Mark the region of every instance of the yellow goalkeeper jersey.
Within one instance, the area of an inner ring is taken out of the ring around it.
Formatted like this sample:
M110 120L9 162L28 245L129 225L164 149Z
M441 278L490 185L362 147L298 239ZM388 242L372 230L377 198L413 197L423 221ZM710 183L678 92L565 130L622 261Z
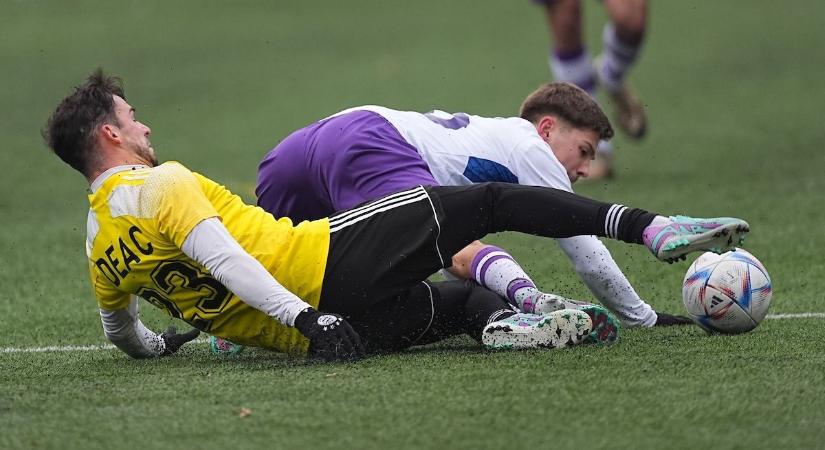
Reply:
M265 314L247 305L209 274L207 269L184 254L181 248L190 231L204 219L217 217L245 250L256 259L287 289L314 307L318 307L329 244L329 222L325 219L293 225L289 218L276 219L260 208L247 205L224 187L176 162L168 162L153 168L142 166L121 166L110 169L93 184L87 226L87 249L92 287L100 308L110 310L127 308L131 295L137 295L170 315L206 332L240 344L270 348L292 353L305 352L309 343L296 329L287 327Z

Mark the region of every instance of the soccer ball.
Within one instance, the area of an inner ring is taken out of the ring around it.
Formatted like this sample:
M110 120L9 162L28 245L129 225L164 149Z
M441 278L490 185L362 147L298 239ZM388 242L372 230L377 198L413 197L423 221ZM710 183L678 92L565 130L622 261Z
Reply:
M710 252L702 254L689 267L683 281L683 301L688 313L695 323L709 332L732 334L744 333L755 328L766 316L771 299L772 287L770 278L764 266L749 252L737 248L732 251L719 255Z

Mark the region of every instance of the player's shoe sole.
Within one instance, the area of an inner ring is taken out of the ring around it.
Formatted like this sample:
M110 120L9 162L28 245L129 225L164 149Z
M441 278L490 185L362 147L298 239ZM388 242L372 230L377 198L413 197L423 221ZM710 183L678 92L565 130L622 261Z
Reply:
M620 321L613 316L607 309L598 305L590 304L577 307L577 310L581 311L587 314L591 321L592 325L592 329L586 338L586 342L602 345L612 345L618 342L621 326Z
M733 249L741 244L749 231L749 224L741 219L727 218L703 219L695 219L682 216L671 217L673 224L662 228L652 240L653 244L648 246L658 259L671 263L678 260L684 260L687 254L698 251L709 251L720 254ZM713 224L719 226L712 226L708 224ZM696 231L705 229L708 231Z
M587 337L586 342L594 343L604 345L612 345L618 341L621 324L605 307L590 303L567 299L563 297L552 294L542 293L535 302L534 308L532 312L536 314L547 314L564 309L573 309L585 312L591 320L592 326L592 330Z
M559 348L582 343L592 330L592 323L590 317L583 311L571 309L563 309L552 313L539 315L523 313L518 313L505 319L487 324L482 333L482 342L485 347L492 350L511 349Z

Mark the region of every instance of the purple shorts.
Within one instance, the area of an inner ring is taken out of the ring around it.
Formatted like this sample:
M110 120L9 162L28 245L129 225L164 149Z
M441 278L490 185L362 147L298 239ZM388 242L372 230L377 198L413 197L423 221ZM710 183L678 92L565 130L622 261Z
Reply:
M438 185L420 155L385 118L371 111L354 111L314 123L291 134L267 154L259 166L256 190L259 206L277 217L290 217L295 222L318 219L398 191L421 185L429 186Z

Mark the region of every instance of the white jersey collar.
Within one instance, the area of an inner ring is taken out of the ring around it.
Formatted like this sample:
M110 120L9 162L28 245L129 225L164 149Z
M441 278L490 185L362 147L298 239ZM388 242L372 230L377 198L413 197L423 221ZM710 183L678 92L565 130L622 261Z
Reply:
M116 173L129 170L134 170L138 169L149 168L150 167L145 165L139 164L131 164L129 165L123 165L112 167L108 169L99 175L91 184L90 188L93 193L111 176Z

